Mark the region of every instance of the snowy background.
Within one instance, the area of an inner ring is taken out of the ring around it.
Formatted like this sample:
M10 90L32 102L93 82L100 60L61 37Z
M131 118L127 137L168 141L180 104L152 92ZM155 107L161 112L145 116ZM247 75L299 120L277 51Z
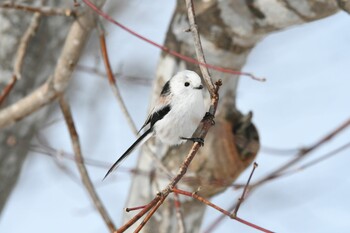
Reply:
M240 79L237 102L239 109L244 112L253 111L255 123L259 131L262 146L278 148L299 148L314 143L350 117L350 80L349 76L350 60L350 17L343 12L329 18L274 34L263 40L251 53L244 70L267 78L267 82L261 83L245 78ZM80 183L75 164L59 155L61 151L72 152L70 139L60 112L58 110L51 119L56 123L45 126L40 132L52 147L57 149L56 158L37 153L31 153L25 163L18 183L7 204L0 219L0 233L34 232L41 233L83 232L88 233L107 232L105 225L91 204L89 197ZM256 190L240 209L239 216L258 225L277 232L350 232L350 174L349 170L350 158L349 149L304 171L269 183ZM124 171L134 166L137 158L136 153L123 165L123 169L102 184L101 180L109 165L135 139L125 120L105 79L78 70L75 75L69 98L85 157L105 162L106 166L88 166L89 171L99 194L116 224L120 227L122 214L130 183L130 174ZM160 51L131 36L113 25L106 23L108 49L114 69L126 75L147 78L149 84L154 76ZM115 18L141 34L162 44L176 1L169 1L166 5L162 0L146 1L134 0L108 6L109 12L114 12ZM151 86L121 79L119 85L126 103L137 125L141 126L147 113ZM257 159L259 166L253 178L258 179L291 157L293 155L272 155L262 150ZM348 129L315 152L310 158L316 158L348 142L350 138L350 130ZM80 64L95 66L99 52L96 32L88 43L89 48ZM227 218L214 232L258 232L250 228ZM230 190L214 198L213 202L227 209L235 200L236 195ZM209 208L206 213L204 228L220 214ZM239 178L240 183L247 180L248 171ZM103 70L101 59L98 66Z

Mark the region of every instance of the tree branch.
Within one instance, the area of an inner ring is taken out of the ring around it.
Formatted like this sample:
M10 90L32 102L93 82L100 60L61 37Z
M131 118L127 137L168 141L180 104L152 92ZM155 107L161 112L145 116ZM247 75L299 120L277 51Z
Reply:
M9 83L8 84L1 93L0 98L0 105L4 102L7 96L8 96L18 80L21 78L21 72L25 55L26 55L27 50L30 40L35 34L38 28L40 21L41 13L35 13L32 17L31 21L27 29L23 35L21 39L17 50L16 57L14 63L14 68L13 75Z
M54 99L58 97L60 93L65 91L72 76L72 74L83 50L89 34L95 26L96 22L93 13L87 10L82 15L78 16L76 20L72 25L68 34L60 56L57 63L53 76L48 79L46 83L45 83L30 94L17 102L5 108L0 111L0 128L11 125L22 119L24 117L34 112L44 106L50 103ZM103 5L104 0L94 0L99 5Z
M65 100L63 96L59 100L60 107L65 119L70 136L75 156L75 160L83 183L93 202L110 231L111 232L115 232L115 227L110 217L101 201L96 192L93 184L90 179L89 175L84 164L84 161L82 153L78 134L76 130L74 122L71 111L69 105Z

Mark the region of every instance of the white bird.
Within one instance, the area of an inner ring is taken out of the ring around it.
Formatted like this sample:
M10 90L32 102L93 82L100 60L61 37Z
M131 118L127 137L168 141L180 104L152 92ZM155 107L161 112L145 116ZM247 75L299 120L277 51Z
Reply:
M205 114L204 100L203 95L203 87L201 79L197 73L187 70L185 70L178 73L166 82L154 107L139 132L143 129L146 129L144 133L125 151L111 167L105 175L104 179L135 149L138 144L146 142L150 137L155 136L163 143L170 146L181 144L187 140L196 141L203 143L203 139L197 138L192 138L192 135Z

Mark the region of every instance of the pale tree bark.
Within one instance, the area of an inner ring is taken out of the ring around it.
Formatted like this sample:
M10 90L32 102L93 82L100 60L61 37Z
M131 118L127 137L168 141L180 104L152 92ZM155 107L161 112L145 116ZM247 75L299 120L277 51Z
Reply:
M73 71L91 31L95 26L95 14L83 7L79 9L75 17L59 16L48 16L3 6L0 10L0 90L4 89L15 73L20 78L0 108L0 138L1 142L0 149L0 211L2 210L11 191L16 183L23 162L30 149L30 142L49 114L49 109L55 98L65 91L71 78ZM72 1L46 0L34 0L32 1L10 1L8 5L15 4L40 8L44 5L54 9L61 9L72 5ZM34 20L38 28L29 32L29 43L24 50L19 52L24 35ZM19 53L24 53L24 60L23 65L17 65ZM95 4L102 5L104 0L95 0Z
M275 0L201 1L194 1L197 21L207 62L214 65L240 70L245 63L248 55L257 42L270 33L295 25L306 23L332 15L339 10L339 1ZM192 163L190 169L180 187L188 191L195 191L200 187L199 195L210 197L225 190L254 159L259 149L259 138L258 133L251 121L252 114L244 116L236 109L235 100L237 87L239 79L233 76L212 71L212 77L223 80L223 85L220 91L220 106L215 120L216 124L209 132L205 141L205 146L201 149ZM127 207L139 206L148 203L158 191L165 187L168 181L166 177L155 164L151 158L150 153L156 154L172 174L176 172L183 157L189 151L190 143L174 148L165 148L158 142L151 140L142 149L137 168L146 171L152 171L150 176L134 175ZM165 47L191 57L195 57L191 33L184 32L189 28L185 4L183 0L179 0L167 33ZM158 96L163 85L177 70L188 69L199 71L196 65L188 64L163 52L160 60L154 85L151 105ZM169 197L156 214L145 227L143 232L179 232L173 200ZM206 208L203 204L195 200L180 200L184 220L185 232L198 232L201 226L202 219ZM347 6L347 1L342 1L342 7ZM126 213L125 218L129 219L132 215Z
M22 98L32 91L46 80L55 65L63 39L66 34L70 20L65 17L56 17L52 18L18 10L8 9L0 9L0 19L1 23L0 28L0 90L4 89L5 85L10 82L14 72L14 65L16 60L21 39L33 20L37 21L37 30L35 30L30 39L25 53L20 80L17 81L15 86L1 108ZM1 130L0 139L1 143L0 148L0 212L5 204L8 196L13 188L20 172L21 166L28 152L30 142L38 128L38 123L46 120L48 116L49 109L45 108L39 113L27 118L15 125ZM17 4L31 4L39 7L43 5L41 0L34 0L32 1L16 1ZM55 1L51 0L46 3L52 6L59 6L61 1Z

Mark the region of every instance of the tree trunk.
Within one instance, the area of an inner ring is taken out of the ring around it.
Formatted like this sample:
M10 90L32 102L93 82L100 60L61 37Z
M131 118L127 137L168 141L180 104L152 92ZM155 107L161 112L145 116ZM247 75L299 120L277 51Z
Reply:
M1 107L8 105L15 102L28 94L45 81L52 71L57 59L62 43L67 31L70 19L62 16L52 17L47 17L23 11L11 9L0 9L0 17L1 21L0 34L0 63L1 71L0 90L3 90L6 85L11 81L13 75L15 59L18 59L18 50L23 36L32 22L37 23L38 27L35 33L31 35L28 46L25 52L21 75L19 79ZM6 201L18 178L22 164L29 150L30 143L39 126L39 122L43 122L48 116L49 108L44 108L39 112L10 127L1 130L0 139L1 143L0 148L0 213L6 203ZM40 7L42 0L34 0L30 2L26 1L16 1L17 4L30 4ZM50 0L46 3L52 7L62 5L60 0Z
M197 22L207 62L214 65L240 70L245 63L248 55L257 42L270 33L290 26L309 22L332 15L339 10L337 1L277 0L200 1L194 1ZM244 116L236 109L235 102L238 77L211 71L212 76L216 79L223 79L223 85L220 91L220 103L215 121L216 123L205 139L205 146L201 149L192 163L189 170L179 186L188 191L196 191L200 187L199 194L206 197L212 196L224 191L255 158L259 148L259 139L257 131L251 121L252 114ZM152 171L150 176L134 175L127 206L130 207L142 205L147 203L168 183L168 179L155 164L151 158L150 153L155 154L172 173L176 172L183 158L189 150L191 143L187 143L179 147L166 148L156 141L151 139L142 149L137 168L146 171ZM189 27L184 1L180 0L178 3L168 30L165 43L165 47L191 57L195 57L191 33L185 32ZM189 64L163 52L160 60L152 96L152 104L158 96L164 83L175 73L180 70L189 69L199 72L197 65ZM173 198L168 198L155 215L145 227L143 232L179 232ZM200 228L205 209L205 205L195 200L180 200L184 219L185 232L198 232ZM124 217L127 219L133 216L128 214ZM150 146L153 152L149 151Z
M16 182L23 162L30 148L30 142L39 128L48 116L50 105L54 99L65 91L81 53L88 38L89 33L95 26L95 14L83 6L78 8L79 12L72 18L65 15L55 16L45 16L38 13L28 12L17 9L0 8L0 18L1 22L0 29L0 79L0 90L3 90L15 74L19 77L13 89L2 104L0 111L0 129L2 126L0 137L1 142L0 149L0 212L4 206L8 197ZM9 1L12 3L40 8L43 3L51 8L68 6L64 2L57 0L33 0L31 1ZM19 73L16 67L20 52L24 52L24 61ZM30 41L26 49L20 49L24 36L27 32ZM94 5L103 6L104 0L94 0ZM38 29L31 30L29 24Z

